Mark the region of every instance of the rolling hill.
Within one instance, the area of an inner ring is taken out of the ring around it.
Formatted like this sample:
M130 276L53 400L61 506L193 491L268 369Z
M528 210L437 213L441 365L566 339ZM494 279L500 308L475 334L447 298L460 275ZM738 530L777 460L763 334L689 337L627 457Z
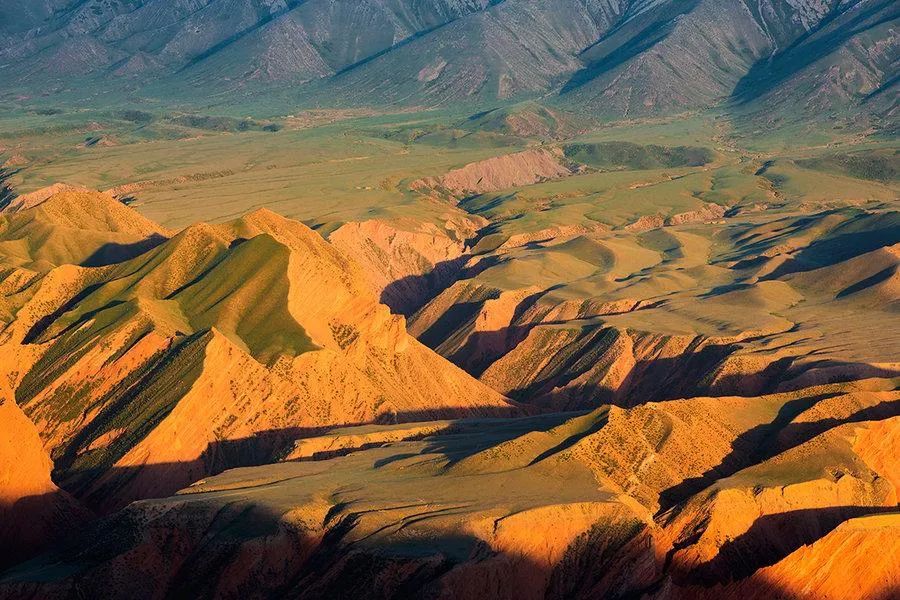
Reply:
M449 429L438 423L431 434L375 448L349 447L343 456L234 470L198 483L169 498L132 504L71 543L9 572L0 583L0 594L57 598L106 590L112 598L128 598L147 588L196 597L320 597L623 598L639 594L652 598L834 597L887 598L896 588L897 452L897 393L888 380L872 380L851 386L828 386L761 398L694 398L624 410L614 408L567 419L559 415L494 422L462 420ZM861 584L851 590L828 562L838 557L850 561ZM342 432L349 438L376 439L372 428ZM878 557L860 558L876 544ZM113 591L105 587L112 578L121 582Z
M496 393L418 343L406 333L403 320L378 303L360 269L304 225L262 210L223 225L194 225L134 256L131 245L103 266L61 264L39 273L17 266L4 272L3 371L19 405L37 426L54 463L56 480L95 508L109 509L139 498L171 492L215 470L276 456L282 442L326 426L480 414L508 414L519 410ZM84 230L77 257L95 254L110 243L100 240L99 222L106 225L106 239L119 239L121 222L150 223L104 194L82 191L76 195L90 228ZM60 191L33 207L9 213L36 222L73 225L67 220L54 219L51 208L71 199L72 192Z

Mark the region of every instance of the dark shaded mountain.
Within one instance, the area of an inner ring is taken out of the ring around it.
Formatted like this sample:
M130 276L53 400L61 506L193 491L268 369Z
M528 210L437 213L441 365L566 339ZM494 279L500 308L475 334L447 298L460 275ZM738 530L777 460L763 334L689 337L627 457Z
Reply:
M804 112L809 116L818 116L824 110L842 108L865 101L879 91L885 91L885 102L868 104L875 111L885 112L889 101L897 67L897 5L888 1L813 2L809 1L677 0L656 5L641 14L630 15L579 57L587 65L562 88L562 99L567 105L586 107L605 116L642 116L733 102L748 110L763 105L768 112L775 106L788 113Z
M643 116L692 110L728 103L746 111L777 108L787 115L862 108L868 113L890 117L897 108L898 6L889 0L546 0L365 0L350 3L321 0L88 0L27 3L0 0L0 74L18 90L77 89L90 92L94 81L114 82L117 89L188 97L188 90L246 93L278 86L308 104L379 105L448 105L464 101L490 105L509 99L550 94L564 107L611 118Z

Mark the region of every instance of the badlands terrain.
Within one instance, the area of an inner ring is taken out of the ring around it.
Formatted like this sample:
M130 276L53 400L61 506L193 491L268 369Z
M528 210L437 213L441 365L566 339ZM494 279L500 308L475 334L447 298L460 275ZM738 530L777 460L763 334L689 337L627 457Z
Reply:
M528 103L477 125L445 113L385 116L331 115L335 122L295 125L278 131L210 132L141 141L112 114L105 124L116 144L65 146L79 131L8 135L22 159L9 161L0 226L3 428L3 598L110 597L891 598L900 590L898 284L897 150L888 142L840 140L827 147L740 148L723 123L691 117L584 130L566 115ZM529 124L528 137L496 126Z
M887 0L39 0L0 0L0 405L0 599L139 598L744 599L889 600L900 596L900 146L898 142L898 6Z

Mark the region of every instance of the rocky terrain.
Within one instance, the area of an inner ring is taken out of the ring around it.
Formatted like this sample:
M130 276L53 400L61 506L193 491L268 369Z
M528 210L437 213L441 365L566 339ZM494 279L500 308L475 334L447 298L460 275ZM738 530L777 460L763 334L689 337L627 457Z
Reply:
M68 256L34 243L41 238L31 234L26 265L4 270L3 380L29 418L39 427L44 446L54 459L55 477L93 507L104 511L134 499L173 492L213 470L245 463L264 462L301 431L342 424L403 421L474 414L512 414L519 410L498 394L428 350L406 333L403 320L379 303L358 267L303 225L262 210L221 226L198 224L165 239L141 217L103 193L56 189L41 204L8 212L10 221L25 220L33 230L65 228L67 238L56 232L49 239L70 250L75 239L80 243ZM68 206L75 215L105 215L79 223L59 219L54 209ZM92 258L112 244L120 261L96 267ZM8 227L4 244L22 240L20 227ZM140 241L128 246L113 241L128 233ZM147 238L160 235L149 250L145 250ZM64 259L58 266L48 263L59 255ZM130 259L136 244L142 252Z
M890 597L896 590L897 443L900 439L895 343L897 214L891 203L808 212L712 210L644 218L645 225L555 225L535 230L491 212L440 228L412 221L346 223L325 239L305 226L262 209L232 221L166 231L102 192L58 186L11 201L1 212L3 261L3 408L11 445L5 449L4 528L23 548L3 559L9 564L46 552L7 571L0 584L3 597L135 596L250 597L649 597ZM577 165L550 151L539 160L511 155L410 184L414 192L464 206L473 197L545 181L544 156L571 176ZM830 569L836 555L855 565L861 585L851 588ZM859 561L876 544L883 559Z
M90 513L68 494L57 487L51 479L52 461L45 451L37 429L16 405L7 389L0 400L0 414L3 424L3 436L0 451L0 529L5 542L0 557L0 569L4 569L29 557L48 543L64 537L90 518Z
M546 206L541 226L531 221L528 186L512 192L515 182L478 192L459 183L466 172L482 186L526 170L537 175L543 167L517 153L411 183L412 187L430 195L436 192L492 222L455 262L459 273L453 282L409 317L409 330L422 341L504 395L554 410L585 410L607 402L623 406L702 394L750 396L797 389L811 385L897 373L892 332L896 321L898 214L894 202L814 208L777 200L780 206L746 206L696 202L693 210L628 217L607 224L585 219L578 224L563 204ZM698 151L602 145L573 147L567 176L601 163L589 156L603 156L608 166L624 163L630 168L654 168L660 156L684 160L682 167L691 168ZM629 192L668 185L665 181L630 187ZM856 328L846 329L840 319L852 313ZM837 334L841 344L829 343ZM700 164L715 160L705 155Z
M112 578L120 582L110 597L130 597L150 588L163 595L276 597L491 597L514 598L609 597L822 597L889 598L896 590L896 451L898 394L887 380L870 380L850 386L833 385L757 399L693 399L627 410L615 409L572 418L529 418L496 423L461 420L453 430L436 431L374 449L347 449L344 457L240 469L199 482L171 498L133 504L55 552L10 572L0 588L13 597L62 597L101 589ZM830 564L845 555L862 585L851 590ZM878 543L878 559L862 560L863 552Z
M898 7L888 0L46 0L25 3L0 0L0 298L0 599L141 598L555 599L681 599L888 600L900 596L900 150L897 143Z

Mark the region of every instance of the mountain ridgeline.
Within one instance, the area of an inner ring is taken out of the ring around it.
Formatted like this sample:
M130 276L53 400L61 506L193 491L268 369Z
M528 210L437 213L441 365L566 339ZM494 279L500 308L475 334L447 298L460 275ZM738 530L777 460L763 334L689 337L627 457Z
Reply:
M900 597L900 116L900 4L894 0L0 0L0 600L142 599L563 600L886 600Z
M559 106L607 118L633 118L723 106L772 121L845 115L884 118L896 112L898 6L890 0L366 0L351 3L322 0L40 0L23 8L11 0L0 0L0 74L14 92L42 86L50 90L90 95L111 90L193 99L195 90L244 96L277 87L293 102L316 104L442 106L476 102L483 105L544 95Z

